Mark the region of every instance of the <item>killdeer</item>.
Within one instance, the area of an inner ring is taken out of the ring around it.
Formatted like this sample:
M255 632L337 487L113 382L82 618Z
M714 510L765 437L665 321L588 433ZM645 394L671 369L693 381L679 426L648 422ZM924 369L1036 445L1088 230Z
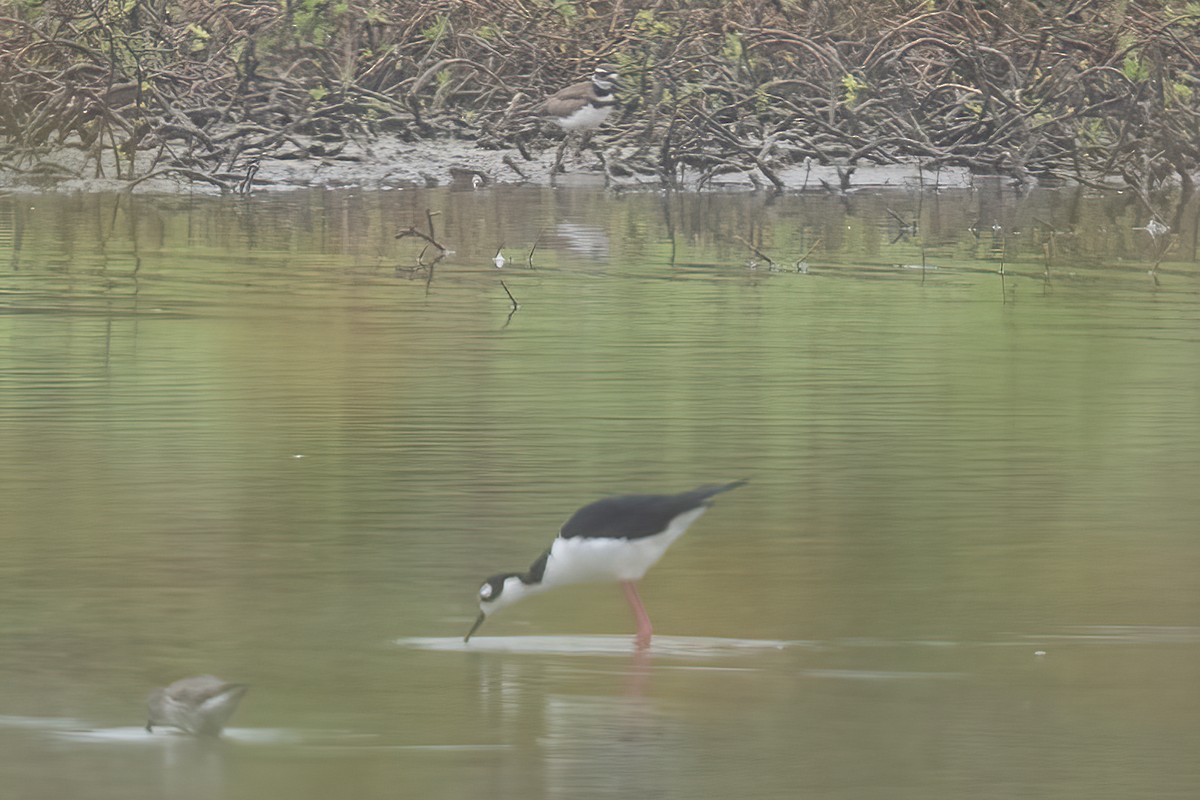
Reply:
M744 485L747 481L739 480L728 484L703 486L679 494L618 496L602 499L580 508L565 523L551 546L523 573L499 573L486 579L478 593L480 613L464 640L468 641L489 615L543 590L572 583L614 581L620 583L637 623L637 644L646 646L652 637L652 625L636 589L636 583L647 571L707 508L715 495Z
M534 108L534 112L551 120L567 131L596 129L605 121L617 104L613 90L618 85L619 77L617 71L605 66L597 66L590 80L567 86L544 100Z
M202 675L182 679L152 692L147 701L148 715L146 730L151 733L154 725L176 727L190 734L215 736L219 735L249 686L245 684L228 683L210 675Z
M584 135L578 149L582 150L591 131L601 126L616 106L614 91L619 82L619 74L610 67L601 65L596 67L590 80L565 87L544 100L533 108L534 113L553 121L569 134L573 131L583 131ZM557 152L555 163L551 172L551 179L560 171L567 142L565 137Z

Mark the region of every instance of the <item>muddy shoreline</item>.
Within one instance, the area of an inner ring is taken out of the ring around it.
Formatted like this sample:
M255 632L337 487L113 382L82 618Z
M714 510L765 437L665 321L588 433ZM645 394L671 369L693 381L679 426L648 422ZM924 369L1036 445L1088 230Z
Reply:
M444 186L466 190L495 185L516 185L611 188L625 190L662 190L659 177L604 167L621 163L621 148L599 143L579 154L569 150L563 165L566 171L550 181L556 148L528 152L529 161L516 149L483 149L466 140L439 139L410 143L386 136L367 141L351 140L337 155L317 156L298 150L259 160L253 172L224 174L225 183L241 194L319 187L331 188L401 189ZM96 155L71 147L59 147L22 168L0 167L0 191L19 193L128 191L140 194L219 194L228 190L182 170L150 168L147 158L134 163L132 175L127 160L118 167L105 153L97 170ZM951 167L928 169L914 163L897 165L862 165L847 172L847 168L812 164L791 166L774 172L787 191L852 191L865 188L970 188L978 177L965 168ZM775 190L774 186L754 170L728 172L700 183L696 175L689 181L685 173L681 188L687 190Z

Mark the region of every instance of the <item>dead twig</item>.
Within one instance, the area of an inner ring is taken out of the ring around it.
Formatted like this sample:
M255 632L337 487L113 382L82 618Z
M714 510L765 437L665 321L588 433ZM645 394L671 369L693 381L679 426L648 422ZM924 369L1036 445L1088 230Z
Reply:
M821 244L822 240L819 236L802 256L802 257L794 262L794 266L797 272L808 273L808 259L811 253Z
M527 257L527 264L529 268L536 269L533 264L533 256L544 233L544 229L540 229L538 234L533 243Z
M418 230L414 227L411 227L396 234L393 238L400 239L412 236L416 237L428 243L427 244L436 248L443 254L447 252L447 248L438 242L430 235ZM432 227L432 222L430 219L430 224Z
M515 298L502 279L500 283L506 294L510 300L512 306L513 312L519 308L519 305Z
M765 261L769 267L775 267L775 262L771 258L752 242L737 234L733 234L733 237L745 245L759 258Z
M511 303L511 308L503 327L507 327L515 314L520 307L519 304L502 279L500 283Z

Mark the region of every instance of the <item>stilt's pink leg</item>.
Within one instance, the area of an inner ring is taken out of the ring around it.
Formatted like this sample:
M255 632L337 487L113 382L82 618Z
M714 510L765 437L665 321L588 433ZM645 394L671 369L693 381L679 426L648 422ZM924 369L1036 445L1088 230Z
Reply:
M632 581L622 581L621 584L627 600L636 619L638 628L637 633L637 643L641 646L649 645L653 632L651 622L637 591L636 584Z

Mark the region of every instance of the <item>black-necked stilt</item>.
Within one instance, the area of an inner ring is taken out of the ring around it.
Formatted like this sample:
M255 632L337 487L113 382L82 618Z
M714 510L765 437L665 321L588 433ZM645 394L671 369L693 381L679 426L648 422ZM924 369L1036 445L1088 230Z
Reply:
M151 733L154 725L176 727L190 734L215 736L220 734L226 722L236 709L242 697L249 688L248 684L228 683L210 675L202 675L182 679L151 693L147 701L148 710L147 731Z
M637 622L637 639L640 644L648 643L652 635L651 622L637 592L636 583L646 572L706 509L715 495L744 485L746 480L719 485L708 485L674 495L630 495L605 498L582 507L566 521L552 545L523 573L502 573L489 577L479 590L480 614L463 641L467 642L489 615L530 595L549 588L581 582L619 581Z
M567 86L547 98L535 107L534 112L555 122L566 131L596 129L605 121L617 104L613 90L618 85L619 77L617 71L605 66L597 66L590 80Z

